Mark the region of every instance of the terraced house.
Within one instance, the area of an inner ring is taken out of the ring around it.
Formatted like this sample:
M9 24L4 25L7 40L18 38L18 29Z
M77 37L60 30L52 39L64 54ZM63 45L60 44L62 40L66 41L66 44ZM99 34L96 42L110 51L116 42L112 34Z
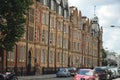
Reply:
M75 7L69 7L68 4L68 0L34 0L34 4L30 7L28 17L27 15L28 20L25 25L26 31L24 35L18 43L16 44L13 52L8 52L4 51L3 59L1 61L2 65L0 65L1 69L5 70L6 68L9 69L15 69L15 70L18 74L22 72L23 75L31 73L30 75L34 74L53 73L60 67L79 67L84 68L82 67L90 68L94 66L99 66L101 65L102 53L101 51L102 47L102 35L103 31L100 27L98 21L98 17L95 16L92 20L82 15L81 11L80 11ZM8 55L5 53L9 53Z

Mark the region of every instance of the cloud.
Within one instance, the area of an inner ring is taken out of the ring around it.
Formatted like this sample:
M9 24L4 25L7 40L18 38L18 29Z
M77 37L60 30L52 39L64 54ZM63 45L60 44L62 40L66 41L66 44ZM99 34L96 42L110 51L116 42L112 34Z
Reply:
M120 41L120 37L117 36L120 36L120 29L114 28L105 28L107 29L103 29L105 30L103 35L104 35L103 39L104 43L103 46L104 44L104 48L108 48L109 50L114 51L120 53L120 45L119 47Z
M118 26L120 26L120 13L119 15L120 11L120 5L119 7L120 3L118 6L118 3L116 4L102 5L97 11L98 16L100 21L99 22L101 23L99 24L103 26L103 31L104 29L103 34L103 43L104 41L103 46L108 48L108 49L113 51L113 50L119 53L120 53L120 45L119 47L120 41L120 37L117 36L120 36L120 27L117 27ZM114 25L116 26L116 27L112 28L109 26Z
M118 5L103 5L105 6L101 6L100 9L97 10L97 13L100 20L101 21L100 24L105 25L109 25L107 24L114 25L119 25L120 19L120 13L119 15L120 11L120 6Z

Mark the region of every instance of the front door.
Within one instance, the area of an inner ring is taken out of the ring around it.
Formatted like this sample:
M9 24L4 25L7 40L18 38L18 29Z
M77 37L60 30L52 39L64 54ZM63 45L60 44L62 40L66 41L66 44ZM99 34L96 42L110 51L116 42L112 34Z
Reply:
M28 57L28 61L27 70L27 74L30 75L31 71L31 52L29 51Z

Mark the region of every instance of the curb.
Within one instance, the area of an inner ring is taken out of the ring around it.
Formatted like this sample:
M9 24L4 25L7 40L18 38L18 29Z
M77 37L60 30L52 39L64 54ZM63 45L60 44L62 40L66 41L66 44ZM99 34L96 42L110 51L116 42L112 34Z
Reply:
M53 78L57 76L54 74L51 75L44 75L32 76L19 76L18 79L21 80L31 80L38 79L42 79Z

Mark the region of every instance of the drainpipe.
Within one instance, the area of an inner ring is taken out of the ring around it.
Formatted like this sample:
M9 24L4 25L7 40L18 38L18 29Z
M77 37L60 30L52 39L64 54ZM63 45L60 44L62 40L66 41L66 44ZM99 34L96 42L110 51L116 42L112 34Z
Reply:
M29 25L29 10L28 8L27 16L27 20L26 33L26 73L27 75L27 71L28 59L28 33L29 29L28 31L29 27L28 29Z
M15 61L15 65L14 69L17 76L17 44L15 44L16 46L16 50Z
M49 16L48 29L48 49L47 62L47 66L49 69L49 49L50 45L49 47L50 43L49 45L50 33L50 16L51 12L49 10ZM50 8L51 5L49 0L49 6L48 4L49 8Z

